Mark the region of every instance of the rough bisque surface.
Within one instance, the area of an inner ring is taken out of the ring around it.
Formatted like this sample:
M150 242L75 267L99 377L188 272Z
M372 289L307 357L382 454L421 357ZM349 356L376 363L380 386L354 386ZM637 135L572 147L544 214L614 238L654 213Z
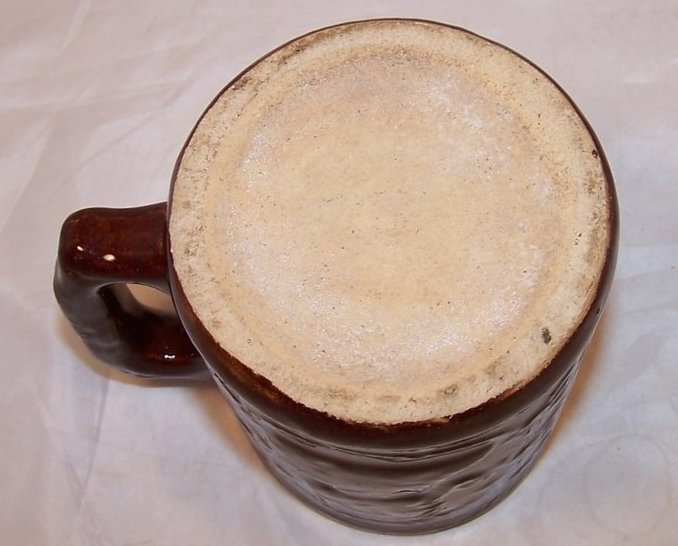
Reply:
M307 406L347 420L390 424L456 415L524 385L541 372L581 323L595 295L609 242L609 196L600 151L571 102L543 73L510 51L467 32L433 23L405 21L374 21L329 28L294 41L254 65L225 90L202 119L185 150L177 170L170 216L171 253L184 289L201 321L223 348L290 397Z

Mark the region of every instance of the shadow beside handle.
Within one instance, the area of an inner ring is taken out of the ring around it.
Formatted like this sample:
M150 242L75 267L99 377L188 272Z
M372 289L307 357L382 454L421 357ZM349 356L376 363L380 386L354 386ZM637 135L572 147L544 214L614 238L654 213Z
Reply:
M55 295L64 313L93 354L102 360L124 371L138 376L168 379L200 379L209 377L208 368L190 340L177 316L149 309L138 302L127 288L127 284L148 285L169 294L166 237L166 202L142 207L127 209L90 208L76 212L67 218L62 227L54 280Z

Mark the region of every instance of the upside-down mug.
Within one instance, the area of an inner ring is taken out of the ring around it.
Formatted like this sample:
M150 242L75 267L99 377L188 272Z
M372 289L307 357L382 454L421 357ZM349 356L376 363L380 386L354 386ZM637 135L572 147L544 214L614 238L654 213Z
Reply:
M247 68L220 93L195 126L176 163L168 202L134 209L85 209L71 215L63 225L54 284L57 301L93 354L134 375L168 378L213 377L234 409L253 446L273 474L295 495L325 515L361 528L388 533L423 533L449 528L479 516L508 495L529 472L553 428L599 318L613 276L618 234L617 206L612 178L600 144L577 108L552 79L513 51L462 29L427 21L390 19L348 23L319 30L285 44ZM127 283L146 284L171 294L177 315L167 316L143 307L127 289Z

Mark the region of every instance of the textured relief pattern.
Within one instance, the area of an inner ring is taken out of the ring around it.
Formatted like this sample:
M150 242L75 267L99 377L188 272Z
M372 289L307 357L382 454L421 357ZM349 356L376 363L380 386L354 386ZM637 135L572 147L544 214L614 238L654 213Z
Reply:
M217 377L217 382L234 405L244 427L264 462L288 489L320 511L349 524L377 531L408 534L430 532L458 525L483 513L505 497L527 474L553 428L563 403L570 389L578 367L579 357L561 377L517 413L507 415L465 434L434 446L393 449L338 445L314 438L300 431L281 426L258 409L236 395Z

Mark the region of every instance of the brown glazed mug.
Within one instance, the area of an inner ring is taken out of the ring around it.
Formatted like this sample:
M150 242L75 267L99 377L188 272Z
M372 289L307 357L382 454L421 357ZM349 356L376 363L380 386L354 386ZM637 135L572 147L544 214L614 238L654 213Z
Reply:
M305 35L266 55L234 79L205 111L179 156L168 202L132 209L87 209L74 213L63 224L54 283L57 302L94 355L127 372L144 377L197 378L212 376L233 407L252 444L272 473L295 495L320 512L351 525L378 532L408 534L441 531L477 517L506 497L530 471L554 426L601 313L613 277L618 235L617 205L612 177L598 140L574 104L548 76L511 50L461 29L427 21L392 19L341 24ZM145 284L172 295L177 315L167 316L143 306L130 294L127 284Z

